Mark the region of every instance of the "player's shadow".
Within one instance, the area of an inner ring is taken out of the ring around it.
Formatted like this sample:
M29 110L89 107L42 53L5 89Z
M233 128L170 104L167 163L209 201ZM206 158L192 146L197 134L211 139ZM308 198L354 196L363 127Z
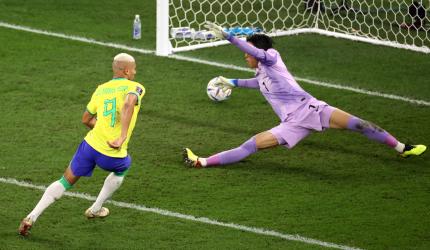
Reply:
M395 152L391 152L390 156L383 154L369 152L365 151L366 147L360 152L346 146L343 147L335 144L329 145L318 141L311 141L300 146L310 151L320 151L312 155L305 154L304 152L294 152L294 150L285 150L285 159L275 161L267 157L261 157L258 159L249 158L230 166L225 166L235 171L249 171L256 172L262 175L270 175L275 173L277 175L294 175L311 180L321 180L352 183L369 179L369 171L374 171L375 175L384 174L384 170L369 167L369 160L376 166L391 167L385 171L391 172L401 173L406 176L412 176L420 175L427 172L429 163L418 158L414 161L411 159L403 159L397 156ZM344 155L338 162L335 155L331 159L324 157L332 153L340 154ZM361 165L359 158L364 159ZM345 159L345 155L352 156Z
M18 234L18 232L9 232L11 233L4 234L0 234L0 238L3 239L11 239L10 242L15 242L16 240L21 241L27 241L32 244L34 245L41 246L56 246L57 249L66 249L67 245L64 245L64 241L51 238L47 238L34 235L30 234L29 236L25 237ZM5 246L0 246L0 249L4 249L1 247L7 247ZM3 248L6 249L8 248Z
M348 147L348 145L340 145L333 141L326 143L322 141L310 140L306 140L298 147L305 147L311 150L317 150L323 154L327 155L334 154L338 154L351 155L358 156L363 158L367 158L371 157L374 160L382 163L387 163L391 161L397 161L395 156L395 152L391 152L394 154L391 157L377 153L373 152L365 145L358 150L353 147ZM349 132L350 131L345 131L345 137L351 136L355 136L354 134ZM369 145L376 142L368 141ZM381 144L380 147L385 147L387 146ZM392 150L390 149L387 147L387 150Z
M419 157L413 157L406 159L399 156L397 152L384 144L380 144L366 139L363 144L359 143L360 147L356 147L340 144L337 142L332 141L328 143L318 140L305 140L302 146L310 148L313 150L318 150L326 155L335 154L332 158L337 158L337 154L350 155L354 157L353 159L361 158L367 162L370 160L374 163L380 165L388 166L392 165L396 170L400 163L401 168L398 169L407 170L412 168L417 171L425 171L426 168L430 167L430 163L426 159L427 155L423 155ZM349 131L345 131L345 136L361 136Z
M353 140L361 145L359 148L342 144L334 140L327 141L327 139L319 140L317 136L331 136L329 135L321 135L318 133L314 133L290 150L285 149L285 163L273 163L269 166L270 171L282 171L287 168L300 174L301 168L294 170L288 164L290 154L303 154L303 152L297 152L297 148L310 152L318 152L319 156L315 154L309 157L315 157L315 163L321 162L320 158L328 156L335 158L339 155L343 155L343 159L346 157L356 160L362 158L364 165L370 159L377 165L382 165L386 166L392 164L397 166L401 160L402 171L407 171L402 168L412 168L417 171L421 171L422 167L409 159L405 160L398 157L394 151L387 155L380 150L371 150L376 145L388 151L392 150L384 145L377 145L379 143L364 140L364 144L358 140ZM243 142L251 136L259 132L270 128L264 128L256 131L256 128L247 128L243 126L234 126L222 125L222 122L214 123L209 123L200 117L192 118L180 115L180 113L174 114L164 112L160 113L148 109L146 115L152 116L166 121L166 123L180 123L187 126L206 128L213 130L217 130L223 133L243 136ZM345 138L352 137L360 137L361 135L346 130L341 133ZM326 160L323 164L329 165L331 160ZM333 177L332 173L329 173L330 177ZM315 139L310 140L311 136Z
M265 171L276 172L276 174L282 174L288 176L295 176L307 179L311 181L332 181L336 183L341 182L352 183L358 180L367 179L369 176L361 176L353 171L349 171L346 169L343 171L330 171L330 168L323 166L318 166L318 169L308 165L302 166L295 165L287 162L283 163L270 161L264 163L264 165L257 169L252 169L259 171Z
M310 182L315 182L344 183L349 185L353 183L360 183L364 181L369 181L369 173L365 173L364 171L354 171L357 169L346 166L342 167L337 166L321 165L317 163L302 164L292 161L287 160L283 161L275 161L266 159L256 160L249 159L229 166L220 166L220 168L227 168L231 171L240 172L250 172L263 178L270 178L270 176L284 176L286 181L290 178L298 178L306 180Z

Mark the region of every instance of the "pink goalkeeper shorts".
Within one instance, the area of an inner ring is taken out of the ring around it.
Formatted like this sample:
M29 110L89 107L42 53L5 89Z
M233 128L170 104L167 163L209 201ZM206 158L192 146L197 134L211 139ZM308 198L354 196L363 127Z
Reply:
M289 115L286 121L282 122L277 126L268 131L277 138L279 144L284 146L288 148L292 148L299 142L307 136L313 131L322 131L329 128L329 124L331 115L335 108L323 102L318 103L320 104L311 105L313 104L308 104L296 111Z

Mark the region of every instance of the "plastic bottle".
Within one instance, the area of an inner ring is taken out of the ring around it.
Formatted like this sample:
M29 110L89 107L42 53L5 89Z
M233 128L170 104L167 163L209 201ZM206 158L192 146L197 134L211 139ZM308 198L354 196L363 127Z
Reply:
M234 36L239 35L243 35L248 36L253 34L262 32L262 29L261 29L257 27L254 28L250 27L236 27L238 26L224 29L225 32L229 33L229 34Z
M133 39L137 40L141 39L141 24L140 17L139 15L135 15L135 18L133 24Z

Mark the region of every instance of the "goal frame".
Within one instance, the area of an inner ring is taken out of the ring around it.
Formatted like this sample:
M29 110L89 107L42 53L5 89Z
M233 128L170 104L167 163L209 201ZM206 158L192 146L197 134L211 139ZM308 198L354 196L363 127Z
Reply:
M161 56L168 56L174 53L199 49L202 48L213 47L223 45L228 43L228 41L217 41L204 43L176 48L173 48L169 38L169 30L170 26L169 19L169 0L157 0L156 11L156 55ZM370 38L344 33L331 31L323 29L318 26L320 19L320 6L318 6L315 20L311 28L300 28L266 34L272 37L281 36L303 34L307 33L316 34L362 42L378 45L404 49L430 54L430 48L425 46L419 47L419 46L403 44L393 41L382 40L374 38ZM321 3L318 0L318 5Z

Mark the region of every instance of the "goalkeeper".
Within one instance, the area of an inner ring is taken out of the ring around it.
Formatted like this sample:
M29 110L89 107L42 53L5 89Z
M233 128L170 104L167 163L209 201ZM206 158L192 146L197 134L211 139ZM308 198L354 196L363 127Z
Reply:
M246 62L250 68L256 69L255 77L250 79L229 79L219 76L216 85L225 90L237 87L258 89L272 107L280 120L280 124L272 129L257 134L236 148L213 155L207 158L198 157L188 148L184 148L184 160L186 164L197 168L210 166L230 164L237 162L260 150L282 145L288 148L292 148L313 131L322 131L329 128L345 129L360 133L370 139L391 147L403 157L407 157L422 154L426 149L426 145L411 145L400 142L386 131L372 123L352 115L315 98L301 88L287 69L278 51L272 48L272 40L269 36L262 34L255 34L248 37L245 42L227 33L220 27L212 23L209 23L205 26L219 38L226 39L245 53Z

